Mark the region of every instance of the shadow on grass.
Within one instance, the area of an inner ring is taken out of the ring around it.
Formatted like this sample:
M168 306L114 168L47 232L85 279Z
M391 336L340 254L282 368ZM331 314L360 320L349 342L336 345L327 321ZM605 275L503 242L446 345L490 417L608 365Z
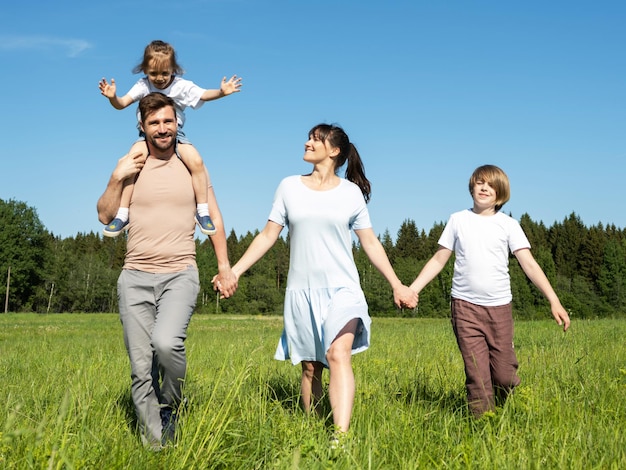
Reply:
M300 391L300 384L292 381L284 377L278 376L269 378L262 388L264 391L264 398L270 401L278 402L282 408L291 413L303 413ZM323 396L320 401L316 406L316 411L317 415L323 417L325 421L325 425L329 427L333 425L331 408L327 392L325 391Z
M415 381L396 392L395 399L408 405L412 405L421 404L430 408L437 408L454 413L461 411L466 413L467 407L467 402L464 390L445 390L438 386L432 384L427 381Z
M121 412L124 416L126 421L131 429L136 433L138 432L138 422L132 397L130 388L125 388L119 392L116 400L115 401L116 406Z

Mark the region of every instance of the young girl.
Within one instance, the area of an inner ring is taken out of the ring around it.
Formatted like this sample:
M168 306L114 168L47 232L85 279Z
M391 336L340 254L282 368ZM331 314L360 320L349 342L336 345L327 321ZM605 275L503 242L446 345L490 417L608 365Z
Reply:
M410 287L418 294L443 268L454 250L455 258L451 295L451 319L458 346L464 360L468 400L471 411L476 417L494 408L494 393L503 399L521 382L516 373L518 364L513 347L513 337L512 298L508 266L509 251L514 254L526 275L545 296L550 303L552 314L559 325L563 325L564 332L569 328L570 320L544 273L530 252L530 244L518 222L499 211L510 198L510 189L508 177L500 168L492 165L484 165L475 170L469 181L469 190L473 200L473 208L454 213L450 217L439 240L439 249L424 267Z
M304 160L313 166L311 174L286 177L278 186L267 224L232 269L237 279L264 255L274 244L285 226L289 227L290 262L284 307L284 330L274 358L301 364L301 392L304 410L310 411L322 395L322 373L325 367L330 369L329 395L336 432L331 445L335 445L349 428L355 392L355 384L350 355L363 351L369 347L371 321L353 257L350 230L354 231L369 259L391 285L396 305L415 308L418 297L398 279L379 240L373 231L366 204L370 196L370 182L366 179L360 155L342 128L321 123L310 130L304 150ZM346 179L339 177L336 172L347 162Z
M204 102L221 98L240 91L241 79L235 75L228 80L224 76L219 89L203 89L192 82L179 77L185 72L177 61L175 50L171 45L159 40L154 40L145 48L143 60L133 69L133 73L144 73L145 77L136 82L126 95L120 98L116 94L116 83L112 78L110 85L104 77L99 83L101 94L108 98L114 108L121 110L152 92L160 92L172 98L176 104L178 128L178 155L191 173L197 208L196 220L202 232L208 235L215 235L215 228L209 216L207 200L207 175L201 156L182 131L185 120L184 110L188 106L198 110ZM120 234L129 222L129 204L133 189L134 180L130 180L123 190L120 208L114 220L103 229L104 236L114 237ZM140 131L140 140L133 145L129 153L140 152L147 158L147 149L143 135Z

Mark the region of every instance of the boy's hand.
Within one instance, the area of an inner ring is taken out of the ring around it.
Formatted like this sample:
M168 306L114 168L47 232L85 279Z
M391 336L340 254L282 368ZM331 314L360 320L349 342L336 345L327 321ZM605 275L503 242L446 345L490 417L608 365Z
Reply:
M570 325L570 319L568 314L566 310L562 306L558 305L557 307L552 307L552 313L555 319L558 324L563 326L563 331L567 331Z

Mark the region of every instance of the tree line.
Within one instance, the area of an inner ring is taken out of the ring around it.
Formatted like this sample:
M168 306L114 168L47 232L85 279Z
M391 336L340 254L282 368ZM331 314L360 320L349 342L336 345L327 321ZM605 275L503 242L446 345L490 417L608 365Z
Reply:
M122 268L126 244L125 235L112 239L92 232L65 238L58 237L46 230L33 208L20 201L0 199L0 273L4 273L6 281L0 289L5 311L46 313L69 312L117 312L117 278ZM584 226L577 214L573 213L548 228L541 222L534 222L528 214L522 214L520 222L532 245L532 252L550 280L565 307L574 318L622 317L626 311L626 231L613 225ZM271 250L240 279L238 292L231 299L221 299L212 289L211 278L217 271L217 263L209 238L196 239L201 284L196 313L281 315L289 262L288 239L280 238ZM419 307L414 310L397 310L392 304L392 293L386 281L371 264L356 241L353 246L354 257L372 316L411 316L434 317L448 315L454 255L445 268L421 293ZM437 242L445 224L439 221L428 230L418 228L413 220L406 218L398 231L395 243L387 230L379 237L400 279L407 284L411 283L438 246ZM550 318L549 304L526 277L512 255L509 264L512 285L514 315L518 318ZM234 263L248 247L257 232L238 236L233 229L227 239L230 260Z

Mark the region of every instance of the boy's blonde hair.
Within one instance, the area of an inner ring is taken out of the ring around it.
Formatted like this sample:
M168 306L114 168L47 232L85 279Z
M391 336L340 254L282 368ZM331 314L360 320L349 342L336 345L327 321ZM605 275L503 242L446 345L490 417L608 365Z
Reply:
M473 196L474 187L479 181L486 182L496 191L496 203L495 210L499 211L510 198L510 185L509 178L503 170L494 165L484 165L475 169L469 181L469 193Z

